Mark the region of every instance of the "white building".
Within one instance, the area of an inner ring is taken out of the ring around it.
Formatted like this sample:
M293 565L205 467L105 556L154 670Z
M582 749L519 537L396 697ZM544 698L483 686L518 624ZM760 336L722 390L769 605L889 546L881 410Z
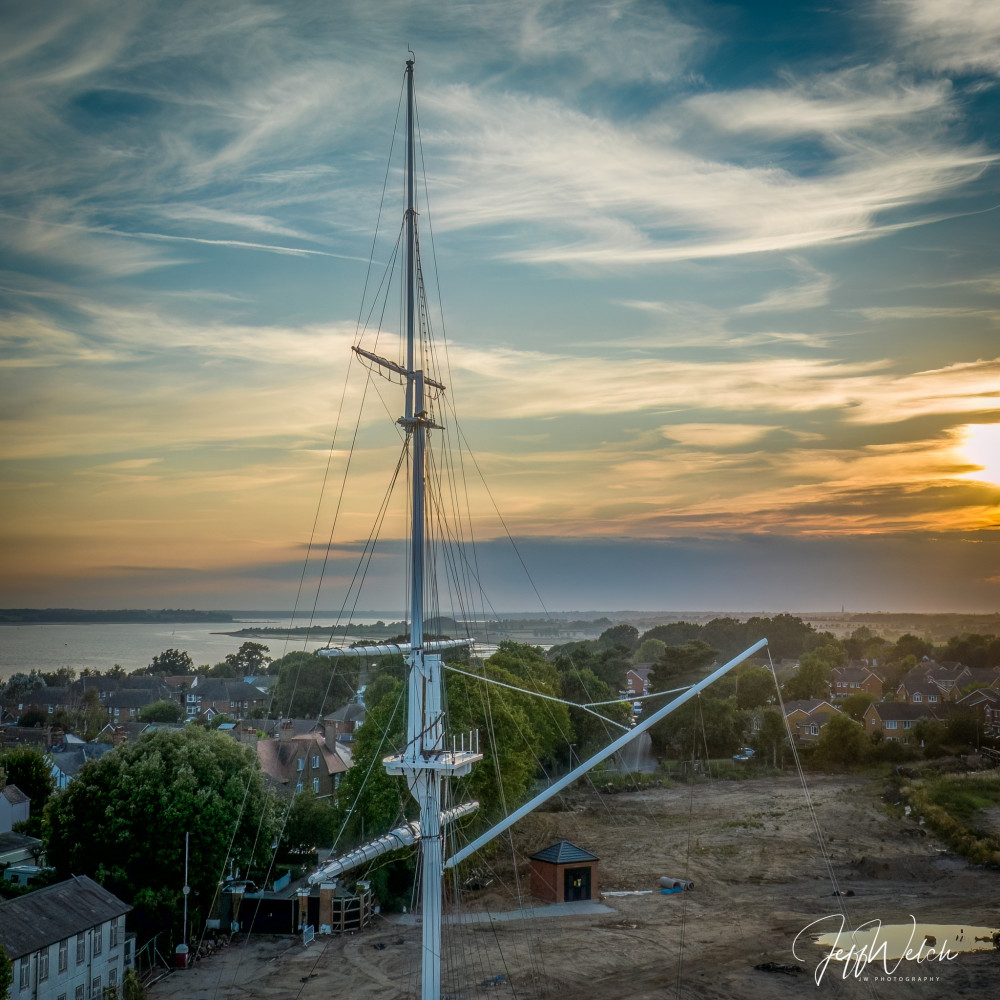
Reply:
M127 949L124 916L132 908L86 876L74 878L0 903L0 940L12 965L13 980L9 996L14 1000L99 1000L107 986L120 990L125 968L132 964Z

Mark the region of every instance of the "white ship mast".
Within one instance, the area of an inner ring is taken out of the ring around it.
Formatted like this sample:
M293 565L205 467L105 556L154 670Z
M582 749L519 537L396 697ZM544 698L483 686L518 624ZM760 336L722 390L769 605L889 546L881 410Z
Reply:
M318 650L319 655L334 657L367 657L405 653L409 669L406 742L400 753L383 759L387 774L405 776L411 794L419 806L419 822L409 823L325 865L310 878L311 883L321 882L373 861L378 856L418 843L421 851L421 900L422 928L421 1000L441 1000L441 977L444 852L444 831L447 824L476 810L477 803L468 803L442 811L445 783L451 778L466 775L481 758L477 733L464 734L446 747L442 650L473 647L473 639L424 640L425 535L425 454L428 429L441 429L430 410L428 388L442 393L446 387L420 370L417 321L421 291L417 231L415 149L414 59L406 61L406 138L404 298L406 345L406 367L357 347L351 348L365 362L402 379L405 385L405 414L397 421L406 431L410 451L412 492L410 516L410 642ZM560 790L656 723L766 644L763 638L582 764L447 860L447 868L454 866Z
M410 633L409 644L320 651L327 655L364 656L406 652L409 670L406 742L401 753L384 759L387 773L405 776L411 794L419 806L419 841L421 852L422 957L421 1000L440 1000L444 851L443 821L452 818L450 814L442 818L443 784L449 778L465 775L481 757L475 735L464 736L460 748L445 746L445 721L442 696L443 666L439 650L472 646L473 639L424 642L425 468L426 437L428 429L441 429L428 409L427 387L443 392L445 387L420 371L417 322L419 289L415 154L415 111L413 81L414 59L406 62L406 188L404 278L406 350L406 368L356 347L354 351L368 362L404 378L406 387L404 416L398 420L409 438L412 492L410 516Z

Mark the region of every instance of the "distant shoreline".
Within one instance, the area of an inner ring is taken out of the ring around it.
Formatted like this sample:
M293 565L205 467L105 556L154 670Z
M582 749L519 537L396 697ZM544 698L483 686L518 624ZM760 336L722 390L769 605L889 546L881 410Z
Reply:
M118 610L100 611L76 609L0 609L0 625L75 624L232 624L238 621L231 613L210 611L206 612L193 610Z

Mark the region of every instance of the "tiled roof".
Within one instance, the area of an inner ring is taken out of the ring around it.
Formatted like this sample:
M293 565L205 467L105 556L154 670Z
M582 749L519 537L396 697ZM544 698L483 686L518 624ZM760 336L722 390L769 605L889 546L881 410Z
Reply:
M8 784L2 790L2 795L13 805L19 805L30 801L29 797L14 784Z
M551 863L560 864L595 861L599 860L596 856L580 848L568 841L563 840L544 849L531 856L531 860L538 860Z
M85 875L74 878L0 903L0 940L10 960L25 955L128 912L132 908Z
M911 721L923 718L937 718L935 711L935 706L922 703L918 704L913 704L901 702L875 702L869 707L869 711L874 710L883 721Z

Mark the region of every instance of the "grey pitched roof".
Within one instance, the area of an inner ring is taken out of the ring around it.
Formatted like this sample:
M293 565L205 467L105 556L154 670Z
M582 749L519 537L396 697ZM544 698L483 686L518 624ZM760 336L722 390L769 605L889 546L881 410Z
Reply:
M68 880L0 903L0 940L10 960L22 956L128 912L132 908L87 876L75 876Z
M937 719L936 706L925 703L914 704L902 702L883 702L872 703L867 711L875 711L883 721L914 721L923 718Z
M325 721L330 722L353 722L364 721L366 714L366 706L355 703L350 703L333 712L325 717Z
M551 863L560 864L595 861L599 860L596 856L580 848L568 841L563 840L544 849L531 856L531 860L538 860Z
M86 743L71 749L60 750L59 748L53 748L52 759L55 765L65 774L75 776L87 761L99 759L114 748L111 744L103 743Z
M2 794L12 805L16 805L30 801L29 797L20 789L14 784L8 784L2 790Z

